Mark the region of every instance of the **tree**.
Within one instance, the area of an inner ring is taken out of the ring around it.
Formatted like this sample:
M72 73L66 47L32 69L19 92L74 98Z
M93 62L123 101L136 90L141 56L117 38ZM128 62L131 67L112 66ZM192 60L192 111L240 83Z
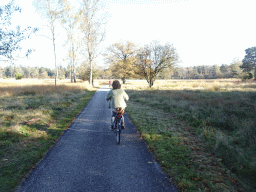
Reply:
M231 64L231 67L232 77L239 78L243 78L244 75L243 70L241 67L243 63L242 62L242 61L237 58L234 58Z
M27 68L23 69L25 78L30 78L31 69L32 68L28 66Z
M109 68L105 68L102 66L98 69L100 69L99 78L104 79L111 79L112 75L112 73L110 69Z
M107 48L107 53L105 54L106 62L111 65L109 67L111 71L113 76L117 78L121 78L124 84L125 80L129 77L134 77L139 75L136 75L136 67L135 63L136 57L135 59L136 51L136 45L130 41L115 43L111 45Z
M92 84L92 77L93 63L94 59L96 59L98 55L98 48L100 44L104 39L105 35L105 28L102 27L106 24L102 22L104 21L100 21L101 16L97 16L100 10L99 3L100 0L83 0L82 3L83 3L82 16L82 21L80 26L82 31L84 35L85 50L87 54L90 67L90 79L89 83Z
M222 64L220 67L220 70L222 74L221 75L222 78L231 78L232 76L231 67L230 66L226 64Z
M158 73L157 78L166 79L171 79L171 78L174 74L174 69L170 68L167 68L167 69L161 72L159 72L159 75Z
M224 74L228 72L228 65L226 64L222 64L220 67L220 72Z
M16 81L17 80L22 79L23 75L19 73L16 73L15 76Z
M0 78L3 78L4 76L4 70L0 65Z
M211 72L212 78L218 78L220 74L220 68L218 64L216 64L212 66Z
M14 70L13 66L9 65L11 66L5 68L4 70L5 72L5 76L8 78L12 78L13 74L14 74Z
M107 68L101 68L101 70L99 76L101 79L111 79L112 77L112 73L111 69Z
M41 74L45 72L46 71L44 67L40 67L39 70L39 74Z
M78 71L80 78L84 81L89 81L90 79L90 74L91 70L90 67L89 62L82 64L78 69L79 73ZM92 74L92 82L93 84L93 79L97 78L99 76L100 72L99 66L98 68L96 65L93 65Z
M39 77L41 79L47 79L48 77L48 73L45 71L41 73L40 72Z
M45 13L49 23L49 27L51 31L51 37L45 36L51 40L52 40L53 46L54 56L55 60L55 87L57 86L58 70L57 62L56 49L56 23L60 18L61 14L66 11L69 7L64 3L59 3L58 1L54 0L37 0L38 4L40 7L39 13L43 13L41 12ZM59 0L64 2L67 0Z
M69 50L68 57L70 60L70 74L71 82L76 82L76 67L78 55L79 48L81 47L81 42L79 36L80 33L79 32L77 25L81 19L81 17L82 11L81 11L78 13L75 12L75 10L68 1L63 2L62 0L61 3L68 7L67 11L63 12L62 17L62 24L65 29L66 29L68 38L67 37L67 42L69 46Z
M59 77L60 79L64 79L65 77L65 68L63 68L60 64L58 68L59 73Z
M20 45L21 41L22 41L30 37L31 34L35 33L38 29L36 28L27 27L27 28L23 29L19 26L16 26L14 30L14 26L11 25L11 19L14 13L18 12L22 12L20 7L15 5L13 0L6 5L0 7L0 55L1 55L7 58L13 64L14 57L14 53L21 50L22 48ZM28 49L26 52L25 56L27 56L32 53L32 49Z
M200 76L199 74L199 78L201 79L205 79L203 78L208 79L212 77L211 73L212 69L211 70L212 67L211 66L203 65L201 67L202 72Z
M152 87L158 73L168 68L170 68L174 66L178 61L178 56L174 47L168 43L164 45L160 45L158 41L153 41L150 45L146 45L145 47L141 49L137 55L137 65L139 69L139 74L144 76L144 78L148 81L150 89Z
M192 67L187 67L186 69L187 75L186 75L188 79L192 79L191 78L193 79L195 77L194 70Z
M14 66L14 73L19 73L23 75L23 71L21 67L22 66Z
M196 66L194 66L193 69L194 78L197 79L199 78L198 67Z
M254 70L254 78L256 81L256 47L252 47L250 48L249 48L245 50L246 54L243 60L242 59L243 64L241 65L241 69L242 68L244 72L251 72L249 71Z
M38 67L32 67L31 70L31 74L30 72L31 78L38 78L39 76L39 71Z

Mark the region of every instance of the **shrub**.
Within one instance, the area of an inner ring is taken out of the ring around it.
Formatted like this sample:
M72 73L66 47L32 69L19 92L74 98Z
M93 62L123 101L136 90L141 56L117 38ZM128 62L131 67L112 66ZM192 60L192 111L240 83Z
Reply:
M39 78L42 79L48 79L49 77L47 71L42 72L44 73L39 74Z
M23 75L22 77L22 74L18 73L15 74L15 79L17 80L22 79Z
M251 79L253 79L254 78L254 74L251 72L247 72L242 76L242 80L245 81Z
M253 79L254 77L253 73L251 72L249 72L248 75L248 79Z

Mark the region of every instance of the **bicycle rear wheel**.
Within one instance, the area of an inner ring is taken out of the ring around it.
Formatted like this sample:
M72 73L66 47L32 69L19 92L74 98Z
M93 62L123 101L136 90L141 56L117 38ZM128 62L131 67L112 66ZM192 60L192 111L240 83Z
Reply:
M120 137L121 131L120 126L118 121L116 124L116 140L117 144L120 144Z
M116 138L117 144L120 144L120 130L118 128L116 131Z

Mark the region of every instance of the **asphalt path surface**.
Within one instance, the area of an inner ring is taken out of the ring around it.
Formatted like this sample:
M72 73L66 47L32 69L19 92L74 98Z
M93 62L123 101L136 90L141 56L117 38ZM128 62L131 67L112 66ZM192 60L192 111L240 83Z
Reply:
M172 192L177 191L174 185L170 183L168 178L161 170L158 164L154 161L154 157L148 149L146 145L140 138L136 130L126 114L124 115L126 128L121 134L121 143L117 145L114 132L109 129L111 115L108 103L105 98L109 90L108 86L102 86L95 94L83 110L56 143L55 145L38 164L35 168L20 186L17 191L22 192L49 192L54 191L54 192L99 191L109 191L113 192L130 191L134 192L137 191L143 192L156 191L165 191Z

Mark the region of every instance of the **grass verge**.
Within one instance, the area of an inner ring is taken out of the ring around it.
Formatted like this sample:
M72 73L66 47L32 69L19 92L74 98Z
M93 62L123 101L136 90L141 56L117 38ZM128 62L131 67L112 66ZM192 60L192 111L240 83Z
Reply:
M90 90L83 84L61 84L57 89L51 85L24 85L22 90L18 89L21 85L16 85L5 87L0 90L1 95L0 102L1 107L0 114L0 122L1 126L0 131L0 153L1 157L0 168L0 191L14 191L17 186L28 176L30 171L34 169L37 163L44 157L47 152L55 143L63 132L81 111L95 93L95 90Z
M207 152L202 143L193 132L192 128L187 125L177 117L164 112L164 111L140 104L136 102L130 102L126 110L135 126L139 130L141 137L147 144L151 152L153 152L155 159L161 166L164 172L170 177L170 181L181 191L236 191L232 181L236 182L234 178L228 175L228 170L223 167L218 165L219 161L212 153Z
M164 90L161 90L161 86L150 89L141 87L136 90L126 90L130 98L126 110L135 125L148 145L149 149L154 153L156 159L160 164L165 172L171 177L170 181L175 183L181 191L256 191L255 179L255 140L256 132L254 132L255 124L255 113L253 113L255 102L255 92L253 84L242 84L230 83L225 87L221 86L217 89L214 88L220 83L212 83L212 86L198 89L197 82L193 80L193 86L189 87L185 81L180 83L187 86L187 88L163 84Z

